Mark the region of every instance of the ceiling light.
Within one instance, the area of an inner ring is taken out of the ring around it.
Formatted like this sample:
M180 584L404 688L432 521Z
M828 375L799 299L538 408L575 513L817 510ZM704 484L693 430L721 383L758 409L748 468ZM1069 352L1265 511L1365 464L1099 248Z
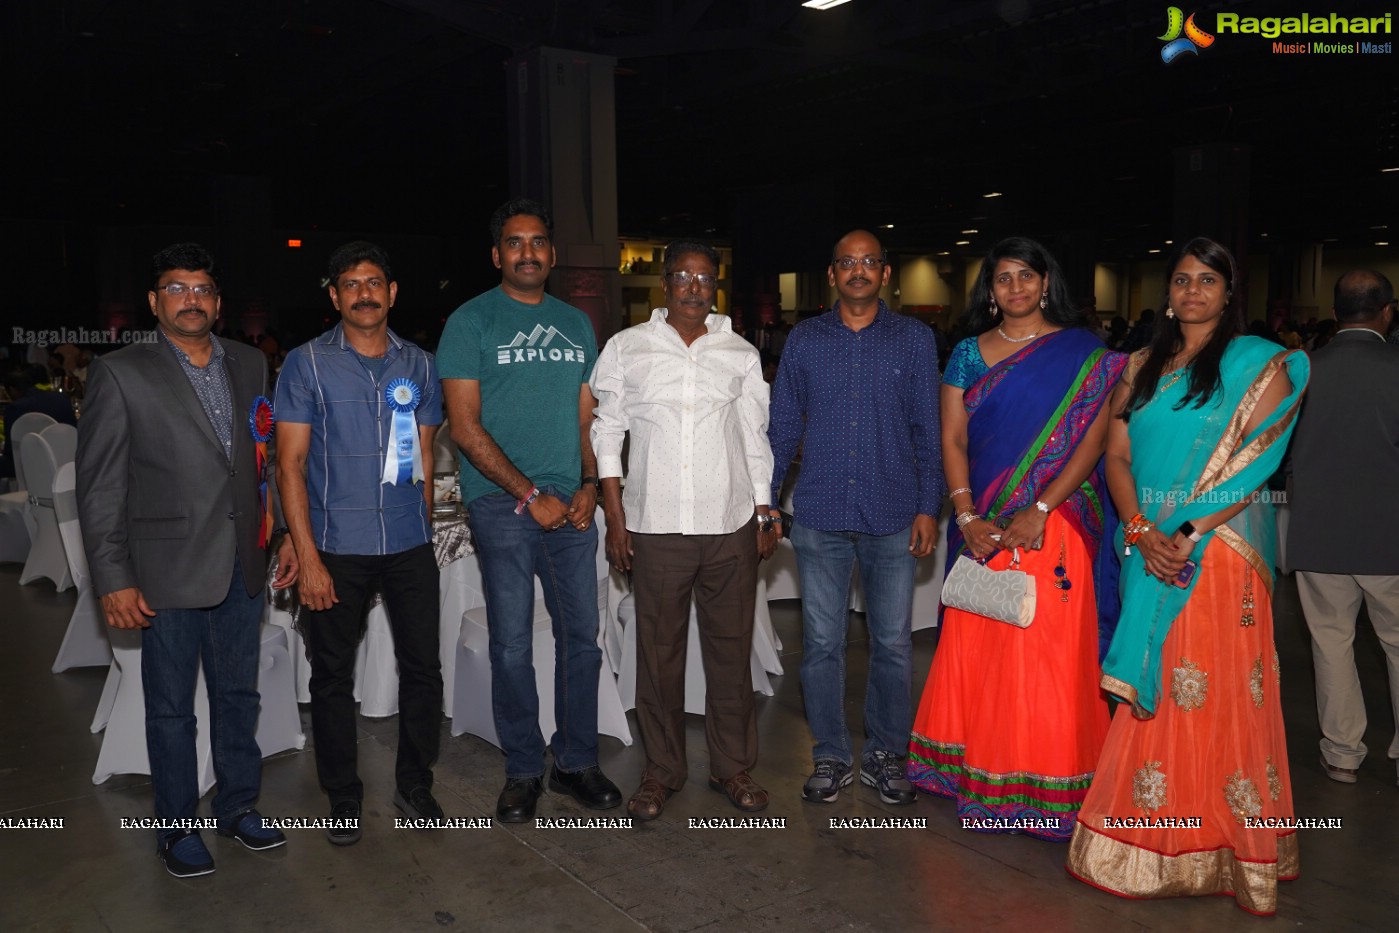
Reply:
M1383 168L1380 170L1382 173L1386 173L1399 172L1399 166L1393 166L1391 167Z
M1168 239L1163 241L1165 245L1173 245L1173 240Z
M884 229L894 229L895 224L886 224L885 226L884 224Z
M1154 248L1146 250L1150 254L1158 254L1162 251L1159 249Z
M1376 241L1374 245L1376 246L1385 247L1389 246L1391 244L1387 241Z
M936 254L936 255L941 256L946 256L950 255L950 251L941 251Z
M970 241L966 240L959 240L954 243L954 245L963 246L970 245Z
M960 232L965 235L976 234L980 231L976 229L965 229Z
M1380 224L1378 225L1373 225L1368 229L1377 230L1388 230L1388 224Z
M1002 196L1002 193L997 191L993 191L982 195L983 198L993 198Z
M806 0L802 4L802 6L818 10L827 10L850 1L848 0Z

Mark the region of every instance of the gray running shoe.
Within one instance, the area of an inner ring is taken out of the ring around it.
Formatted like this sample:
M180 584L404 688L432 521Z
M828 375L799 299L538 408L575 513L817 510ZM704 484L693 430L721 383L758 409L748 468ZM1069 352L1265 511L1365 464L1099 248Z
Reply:
M840 789L848 786L852 783L853 777L850 765L834 759L818 759L815 763L815 769L803 786L802 793L803 800L825 803L832 803L837 800Z

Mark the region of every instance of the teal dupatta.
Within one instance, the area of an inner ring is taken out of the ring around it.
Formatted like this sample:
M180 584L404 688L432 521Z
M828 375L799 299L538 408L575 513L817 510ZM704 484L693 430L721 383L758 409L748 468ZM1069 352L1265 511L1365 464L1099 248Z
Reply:
M1132 413L1129 428L1133 477L1143 514L1169 537L1186 521L1195 521L1245 500L1248 507L1224 525L1203 535L1190 554L1200 567L1187 588L1164 583L1146 573L1139 549L1123 556L1121 576L1122 610L1115 636L1103 664L1102 688L1130 703L1139 719L1153 716L1160 692L1162 648L1171 626L1187 604L1199 579L1211 569L1200 557L1215 536L1250 562L1271 592L1275 550L1275 516L1271 502L1253 495L1281 464L1310 373L1305 353L1284 351L1262 338L1237 337L1228 345L1221 362L1222 392L1198 409L1193 402L1178 411L1175 407L1186 394L1188 378L1161 389L1146 405ZM1284 369L1293 389L1262 424L1245 437L1244 430L1268 384ZM1120 530L1116 544L1124 546Z

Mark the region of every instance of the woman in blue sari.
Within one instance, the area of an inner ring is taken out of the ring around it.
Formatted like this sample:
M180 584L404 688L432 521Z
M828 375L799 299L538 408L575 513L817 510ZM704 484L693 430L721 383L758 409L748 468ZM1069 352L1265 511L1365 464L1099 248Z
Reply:
M1271 915L1275 910L1277 881L1297 877L1298 856L1279 691L1280 668L1271 630L1275 519L1271 503L1257 493L1282 460L1308 376L1307 358L1244 334L1233 256L1218 243L1200 237L1185 244L1169 278L1167 311L1157 318L1152 345L1134 354L1114 398L1106 461L1109 487L1124 522L1117 544L1123 548L1121 618L1104 665L1103 686L1127 702L1117 711L1070 849L1068 872L1089 884L1130 898L1229 893L1247 911Z
M1019 550L1019 568L1034 576L1038 603L1033 623L1024 629L955 608L945 609L938 645L910 742L909 778L924 791L956 800L963 827L984 832L1023 832L1050 840L1067 841L1107 730L1107 706L1099 691L1100 625L1096 595L1116 595L1116 561L1102 543L1110 540L1116 521L1104 491L1101 459L1108 420L1106 403L1127 359L1106 349L1070 300L1057 263L1038 242L1014 237L998 244L985 259L963 323L970 336L955 347L944 378L941 403L944 468L958 522L949 532L949 568L963 552L1004 570Z

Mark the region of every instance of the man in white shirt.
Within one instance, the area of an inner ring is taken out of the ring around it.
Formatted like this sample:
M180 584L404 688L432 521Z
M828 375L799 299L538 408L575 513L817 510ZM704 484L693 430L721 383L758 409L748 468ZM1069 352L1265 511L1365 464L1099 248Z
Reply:
M758 562L772 553L780 536L769 510L772 457L766 437L769 395L756 349L733 331L728 317L711 312L717 286L719 257L710 246L684 240L669 245L663 262L666 307L654 310L651 320L615 335L603 349L590 382L598 407L592 433L607 520L606 553L613 566L632 573L637 629L637 714L648 763L627 810L639 820L655 819L686 779L684 688L686 648L692 598L696 608L706 682L706 737L711 760L710 788L725 794L740 811L765 809L769 795L748 774L756 762L757 738L750 661ZM630 463L624 495L621 484L623 439L630 430Z

